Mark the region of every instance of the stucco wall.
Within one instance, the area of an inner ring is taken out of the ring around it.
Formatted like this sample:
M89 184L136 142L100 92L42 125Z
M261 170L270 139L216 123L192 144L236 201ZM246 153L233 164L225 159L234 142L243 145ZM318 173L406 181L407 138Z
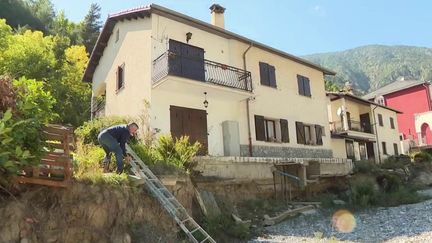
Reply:
M430 110L428 100L428 89L421 85L414 87L410 88L390 94L383 96L385 97L386 105L393 108L403 112L397 116L399 127L399 131L404 134L405 138L407 139L411 137L415 140L417 140L417 136L415 128L414 114L419 113L425 112Z
M415 115L414 120L415 118L415 127L416 133L418 136L419 141L418 141L420 145L427 144L431 144L432 142L432 134L431 130L432 126L432 110L428 112L420 113ZM426 128L425 133L423 136L425 136L425 138L420 139L422 135L422 124L427 124L429 129Z
M106 87L106 101L105 116L113 115L130 116L135 117L139 115L144 108L144 101L150 101L151 59L150 53L151 27L151 20L147 18L135 20L125 20L117 23L109 40L93 76L93 92L97 95L102 93ZM116 92L117 85L116 80L117 67L124 64L124 88ZM116 43L114 36L119 29L119 39Z
M384 159L390 155L395 155L393 144L397 145L399 155L402 151L400 145L398 125L396 112L381 107L377 107L374 112L375 116L375 120L377 132L377 140L381 156L381 159ZM382 142L386 142L387 156L383 154ZM382 115L383 122L383 126L380 126L378 122L378 114ZM395 129L391 129L390 122L390 117L393 117ZM371 110L376 106L371 105Z

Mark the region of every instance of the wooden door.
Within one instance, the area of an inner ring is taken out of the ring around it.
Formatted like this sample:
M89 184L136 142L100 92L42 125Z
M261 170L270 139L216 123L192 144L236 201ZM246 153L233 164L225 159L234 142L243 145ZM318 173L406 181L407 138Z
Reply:
M374 147L374 143L372 142L367 142L366 145L368 160L375 160Z
M207 114L205 110L193 109L175 106L170 106L170 115L171 133L174 138L179 138L182 136L189 136L189 140L192 144L197 141L203 146L198 153L200 155L204 155L208 153L208 148L207 125Z

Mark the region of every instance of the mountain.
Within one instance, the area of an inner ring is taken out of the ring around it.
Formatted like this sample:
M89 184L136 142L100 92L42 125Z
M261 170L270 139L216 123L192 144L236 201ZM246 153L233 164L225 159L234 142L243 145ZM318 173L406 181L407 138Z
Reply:
M332 70L337 72L336 77L327 77L326 79L335 83L340 86L349 81L353 84L354 88L361 93L366 93L374 90L396 80L401 77L412 79L427 80L432 80L432 48L404 46L369 45L338 52L326 53L309 55L302 58L304 58Z

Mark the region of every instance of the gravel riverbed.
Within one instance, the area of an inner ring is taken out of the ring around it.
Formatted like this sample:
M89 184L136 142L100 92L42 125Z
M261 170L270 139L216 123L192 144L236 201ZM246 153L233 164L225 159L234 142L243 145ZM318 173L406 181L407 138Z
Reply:
M393 243L400 242L432 242L432 200L428 200L420 203L387 208L377 208L359 211L351 211L351 214L342 214L346 216L337 222L333 216L338 210L318 209L315 214L307 215L302 215L292 219L289 219L277 225L271 226L266 228L266 234L250 241L251 243L278 242L335 242L339 241L350 242L389 242Z

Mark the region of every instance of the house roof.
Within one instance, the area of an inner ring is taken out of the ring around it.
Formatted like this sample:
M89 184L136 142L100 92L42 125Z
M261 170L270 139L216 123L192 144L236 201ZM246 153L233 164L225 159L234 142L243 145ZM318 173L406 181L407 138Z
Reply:
M326 92L326 94L331 100L335 100L341 98L345 98L353 101L359 103L361 103L369 105L371 104L379 107L393 111L397 113L401 114L402 112L398 110L382 105L379 104L368 100L348 93L342 92Z
M224 29L205 22L166 8L155 4L136 8L109 15L104 25L93 50L82 80L86 82L91 82L93 77L94 72L103 54L103 52L111 35L114 27L117 22L128 18L128 20L149 17L153 13L178 21L217 35L227 38L235 39L240 41L292 60L296 62L321 71L327 75L335 75L335 72L303 59L282 51L252 40Z
M362 97L362 98L367 99L372 99L378 96L384 95L392 93L409 88L426 83L426 81L414 80L400 80L393 82L382 87L370 93L369 93Z

